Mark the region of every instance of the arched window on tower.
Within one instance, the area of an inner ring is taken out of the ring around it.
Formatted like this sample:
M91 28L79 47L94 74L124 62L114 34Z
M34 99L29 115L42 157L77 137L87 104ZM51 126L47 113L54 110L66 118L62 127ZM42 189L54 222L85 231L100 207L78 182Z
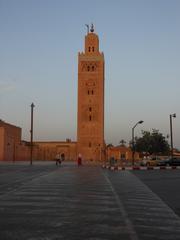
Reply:
M89 116L89 121L91 121L92 120L92 116L90 114Z
M91 47L89 47L89 53L91 51Z
M87 66L87 71L90 71L90 66Z
M94 47L92 47L92 51L94 52Z

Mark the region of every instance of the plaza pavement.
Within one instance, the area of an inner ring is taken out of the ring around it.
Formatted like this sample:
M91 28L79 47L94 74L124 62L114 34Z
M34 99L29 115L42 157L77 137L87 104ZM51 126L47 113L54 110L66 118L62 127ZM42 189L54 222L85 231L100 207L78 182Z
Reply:
M28 163L0 164L0 239L5 240L57 240L61 239L68 240L126 240L151 240L161 239L164 240L180 240L180 219L167 205L130 171L110 171L99 166L87 166L78 167L74 164L65 163L60 167L51 162L43 163L35 162L31 167Z

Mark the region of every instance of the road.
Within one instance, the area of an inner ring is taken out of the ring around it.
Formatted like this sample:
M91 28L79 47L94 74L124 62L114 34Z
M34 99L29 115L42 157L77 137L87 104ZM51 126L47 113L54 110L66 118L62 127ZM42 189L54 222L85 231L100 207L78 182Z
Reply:
M174 210L174 212L180 216L180 170L151 170L149 171L133 171L134 174L140 179L167 204Z
M96 240L146 240L167 239L180 240L180 219L166 203L167 202L158 197L158 190L155 194L145 183L150 181L151 177L157 176L158 181L158 172L153 172L147 177L150 172L146 173L123 171L114 171L105 170L100 167L92 166L86 166L78 167L74 164L68 164L64 163L62 167L58 167L53 163L34 163L32 167L28 163L0 164L0 239L7 240L57 240L61 239L66 240ZM178 174L180 171L169 173L167 182L171 180L171 174Z

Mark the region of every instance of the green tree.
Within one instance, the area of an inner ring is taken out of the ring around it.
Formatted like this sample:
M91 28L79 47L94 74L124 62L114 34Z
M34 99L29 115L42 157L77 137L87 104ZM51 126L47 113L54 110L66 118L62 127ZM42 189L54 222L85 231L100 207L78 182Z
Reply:
M160 130L153 129L152 132L146 131L142 131L142 137L138 138L135 138L135 150L140 152L144 152L146 153L158 155L161 154L167 154L169 151L169 145L166 139L163 135L163 134L158 131Z

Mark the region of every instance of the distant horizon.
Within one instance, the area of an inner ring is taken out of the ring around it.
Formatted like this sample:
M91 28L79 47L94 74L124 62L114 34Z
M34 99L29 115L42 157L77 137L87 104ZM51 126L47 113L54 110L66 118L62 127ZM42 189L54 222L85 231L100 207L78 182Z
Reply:
M174 147L180 149L180 110L179 106L180 98L179 90L180 86L180 34L179 30L180 20L180 1L176 0L172 1L168 0L150 1L136 0L118 1L114 0L105 2L92 0L90 5L88 1L78 0L74 2L68 0L57 1L39 0L25 1L21 0L9 1L2 0L0 4L0 26L2 35L0 39L0 119L6 122L22 128L22 139L26 141L30 140L30 106L33 101L35 105L34 112L34 140L41 141L64 141L68 138L76 142L77 126L77 84L78 52L84 51L84 38L87 32L86 24L94 23L95 33L99 35L100 50L105 55L105 142L109 144L118 145L120 140L124 139L128 144L131 140L132 128L139 120L144 120L143 124L137 126L135 130L135 136L141 136L141 130L150 131L157 129L165 136L169 135L170 130L169 115L176 112L177 118L173 119L173 137Z

